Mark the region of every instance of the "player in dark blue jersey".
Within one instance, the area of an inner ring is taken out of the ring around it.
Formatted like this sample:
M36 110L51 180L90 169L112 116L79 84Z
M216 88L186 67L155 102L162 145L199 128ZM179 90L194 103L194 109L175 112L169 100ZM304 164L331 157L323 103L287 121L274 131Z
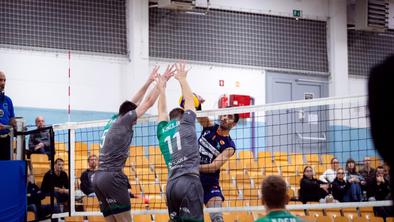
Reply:
M207 117L200 117L198 119L203 128L203 130L199 139L199 150L201 159L200 162L200 178L204 191L204 202L207 207L222 207L222 205L224 198L219 185L219 181L220 169L231 156L235 154L236 146L230 136L230 131L237 123L239 119L239 114L229 114L219 116L220 124L215 124ZM212 222L223 222L223 217L221 213L211 213L210 216Z

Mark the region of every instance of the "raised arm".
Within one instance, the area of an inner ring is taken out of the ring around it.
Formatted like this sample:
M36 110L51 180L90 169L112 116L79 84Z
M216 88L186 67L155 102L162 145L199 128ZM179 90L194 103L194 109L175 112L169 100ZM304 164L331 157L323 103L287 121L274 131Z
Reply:
M187 76L186 64L182 62L176 64L176 70L175 77L179 82L182 90L182 94L185 101L185 105L184 106L185 110L190 110L194 112L195 112L195 108L193 98L193 94L191 89L188 83L186 78Z
M133 97L131 100L131 102L132 102L138 106L139 106L141 102L144 97L147 90L152 82L154 82L157 78L159 74L158 71L160 67L159 66L155 66L151 73L150 73L149 77L145 83L137 92Z
M235 149L233 148L226 148L222 153L218 155L212 163L208 164L201 164L199 170L204 173L213 173L220 169L225 163L227 161L228 161L235 152Z
M160 88L160 93L158 103L158 122L165 121L169 120L168 119L167 108L166 98L166 94L165 89L166 89L166 85L165 83L163 88ZM167 82L173 75L175 71L175 65L170 66L172 67L168 66L165 72L161 78L164 78L164 81Z

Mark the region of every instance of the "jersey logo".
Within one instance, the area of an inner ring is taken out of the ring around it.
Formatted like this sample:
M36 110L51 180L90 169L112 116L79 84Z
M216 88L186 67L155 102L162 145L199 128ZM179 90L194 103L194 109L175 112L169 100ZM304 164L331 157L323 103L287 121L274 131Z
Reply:
M220 140L220 144L223 145L226 143L222 140Z

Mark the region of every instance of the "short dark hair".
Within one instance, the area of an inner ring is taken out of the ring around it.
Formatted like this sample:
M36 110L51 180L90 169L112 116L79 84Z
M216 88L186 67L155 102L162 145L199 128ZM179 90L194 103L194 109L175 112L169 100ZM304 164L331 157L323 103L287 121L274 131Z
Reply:
M53 162L56 164L61 161L62 162L64 163L64 160L62 158L58 158Z
M93 154L88 157L88 160L89 162L92 157L96 157L97 159L97 155Z
M264 201L265 205L269 208L273 209L274 208L285 208L286 203L288 202L287 185L283 178L280 176L274 175L272 175L265 178L262 183L262 189L261 187L262 194L262 198Z
M119 116L122 116L128 112L136 109L137 107L137 105L132 102L128 101L125 101L120 105L119 110Z
M234 114L234 123L238 123L238 122L240 118L239 114Z
M171 110L169 114L170 120L176 119L180 119L183 115L184 114L184 110L180 108L173 108L175 109Z

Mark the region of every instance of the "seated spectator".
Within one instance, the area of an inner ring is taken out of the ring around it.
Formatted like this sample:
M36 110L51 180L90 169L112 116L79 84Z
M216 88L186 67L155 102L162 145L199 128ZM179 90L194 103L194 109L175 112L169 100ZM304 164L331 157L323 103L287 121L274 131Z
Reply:
M41 188L42 192L46 195L50 195L51 189L54 189L54 195L56 198L60 209L62 209L62 205L63 205L65 210L69 209L68 208L69 185L69 180L67 175L63 170L64 161L60 158L55 159L54 172L52 175L50 170L44 176Z
M80 184L82 192L87 196L91 197L95 197L96 196L94 192L94 190L91 183L91 177L94 172L95 172L97 165L97 156L95 155L90 155L88 158L88 162L89 168L82 173L80 178L81 182L81 184Z
M51 212L50 205L41 205L41 200L44 199L45 195L41 192L40 188L35 184L34 176L31 174L29 174L27 180L27 211L33 211L35 215L35 219L38 220L42 219L49 215Z
M288 187L285 181L282 177L273 175L267 177L263 180L261 189L262 193L262 203L265 207L267 211L267 215L255 221L256 222L284 221L289 221L296 222L303 221L296 216L292 215L290 212L285 209L285 205L287 204L289 200L288 191Z
M364 159L363 163L364 163L363 167L359 170L359 173L364 179L366 181L370 180L375 177L376 171L375 169L371 167L371 161L370 157L366 156ZM362 184L362 187L365 191L366 189L365 184Z
M357 172L356 168L356 164L354 160L352 159L348 159L346 163L346 174L345 174L347 182L348 182L349 186L348 192L346 194L344 198L344 202L357 202L362 200L363 199L362 194L361 184L365 184L366 183L363 177Z
M35 133L31 134L29 140L29 149L30 153L41 153L45 154L50 155L50 135L48 130L44 130L46 131L42 131ZM35 123L37 127L37 129L40 129L45 127L45 121L43 117L41 116L37 116L35 120Z
M332 183L336 177L336 172L339 167L339 163L338 159L334 158L332 158L331 161L331 168L326 170L318 179L324 183Z
M336 177L334 180L331 184L332 194L335 200L339 201L340 202L344 202L344 198L349 188L349 184L346 182L345 177L345 173L343 169L344 168L338 168L336 172Z
M369 200L384 200L389 199L388 197L390 193L389 182L389 181L384 178L384 167L380 166L376 168L376 173L375 177L368 181L367 182L367 189L368 187L367 193Z
M319 201L324 198L328 195L328 191L329 185L322 182L318 180L313 177L313 170L311 166L306 166L303 172L303 176L300 182L299 198L301 202L305 204L306 202L311 201Z

